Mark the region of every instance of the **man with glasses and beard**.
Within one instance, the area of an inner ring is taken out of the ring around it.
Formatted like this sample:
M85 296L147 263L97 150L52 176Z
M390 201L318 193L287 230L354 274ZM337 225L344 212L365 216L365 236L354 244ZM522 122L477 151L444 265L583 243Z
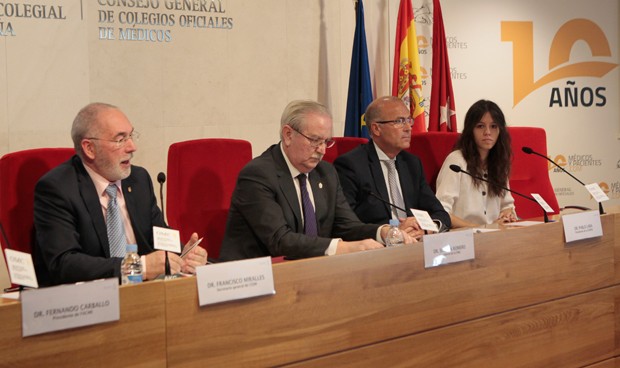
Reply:
M388 227L361 223L347 203L339 183L337 174L332 165L321 160L326 150L333 146L331 113L322 105L312 101L292 101L282 113L280 133L281 141L267 149L262 155L254 159L241 170L232 198L225 235L220 253L220 260L225 261L270 256L284 256L291 259L347 253L380 248L387 232ZM406 242L414 241L407 236Z
M120 276L120 266L127 244L137 244L142 259L144 279L152 279L164 272L165 252L153 250L153 226L167 227L162 214L156 203L152 182L146 170L131 163L138 134L126 116L116 106L100 103L92 103L80 110L73 122L71 133L76 155L43 176L36 185L34 204L34 221L36 236L35 253L34 257L39 284L46 286ZM196 247L183 258L171 253L169 259L171 273L185 272L194 273L195 267L206 264L207 252L202 248ZM194 232L188 244L195 242L198 236Z
M411 130L413 122L408 109L401 99L391 96L377 98L367 107L365 118L372 140L335 159L334 165L338 172L344 193L352 209L364 223L386 224L391 219L399 219L401 229L417 239L424 234L410 212L411 208L427 211L442 230L450 228L450 218L426 181L420 159L407 151L411 140Z

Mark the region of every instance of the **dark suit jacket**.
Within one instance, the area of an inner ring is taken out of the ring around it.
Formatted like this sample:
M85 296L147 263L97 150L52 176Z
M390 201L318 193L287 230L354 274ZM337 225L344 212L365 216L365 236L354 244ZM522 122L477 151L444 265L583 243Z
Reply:
M290 171L287 166L279 144L268 148L262 155L254 159L241 170L232 199L220 255L220 260L224 261L269 256L286 256L290 258L302 258L323 255L333 237L351 241L371 238L375 238L378 226L362 224L349 206L342 192L336 171L331 164L322 161L309 175L309 181L313 192L319 237L310 237L303 234L302 216L298 198Z
M363 144L336 159L334 165L338 172L344 193L351 207L363 222L382 224L388 223L391 216L391 207L367 193L370 191L389 202L388 189L386 185L379 159L373 141ZM412 208L427 211L432 218L440 220L443 224L449 228L451 223L449 215L443 208L425 179L422 165L418 157L406 151L401 151L396 157L396 168L399 175L400 185L407 212Z
M44 286L120 276L120 258L110 258L106 226L99 199L94 184L77 155L42 176L35 188L34 209L34 222L36 234L35 255L34 257L39 284ZM128 212L138 245L139 255L147 254L154 251L152 226L167 227L160 210L157 205L151 179L146 170L140 167L132 166L130 176L122 182L123 195L125 199Z

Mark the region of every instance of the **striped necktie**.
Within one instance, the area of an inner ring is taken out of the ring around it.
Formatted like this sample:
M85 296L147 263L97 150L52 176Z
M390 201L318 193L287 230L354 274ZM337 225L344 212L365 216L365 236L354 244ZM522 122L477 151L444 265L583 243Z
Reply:
M106 193L108 194L109 198L106 217L107 232L110 250L110 257L124 257L126 250L126 242L125 231L119 207L117 203L117 186L114 184L110 184L106 189Z

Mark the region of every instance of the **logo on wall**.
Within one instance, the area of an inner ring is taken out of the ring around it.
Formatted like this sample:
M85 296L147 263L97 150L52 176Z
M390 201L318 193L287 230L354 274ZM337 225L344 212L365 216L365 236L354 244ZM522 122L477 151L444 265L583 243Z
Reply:
M606 191L602 186L602 184L607 184L605 183L601 183L601 187L605 192L610 199L620 199L620 181L616 181L609 184Z
M596 158L591 154L571 154L567 156L559 154L554 157L548 157L551 159L559 166L569 172L578 172L582 171L584 167L597 167L602 166L602 160ZM562 172L562 170L554 165L550 162L548 162L548 170L554 172Z
M591 20L585 19L574 19L566 22L557 31L550 46L548 65L549 71L538 80L534 80L534 32L533 22L527 22L505 21L501 22L501 41L513 43L513 107L534 91L552 82L579 77L592 77L601 78L619 65L617 64L598 60L602 58L611 58L611 51L607 37L601 28ZM605 106L607 100L605 95L606 87L602 86L589 86L581 87L573 80L567 80L566 85L563 90L556 87L552 89L549 100L549 107ZM570 56L574 45L580 41L586 42L591 53L589 61L570 63Z

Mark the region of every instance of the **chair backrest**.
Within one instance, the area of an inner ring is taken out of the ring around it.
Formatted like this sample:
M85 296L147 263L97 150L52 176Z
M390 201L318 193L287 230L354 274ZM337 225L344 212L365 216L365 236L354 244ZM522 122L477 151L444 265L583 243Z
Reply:
M526 154L522 151L522 147L526 146L546 156L547 152L546 133L544 129L535 127L508 127L512 142L511 144L513 155L513 159L510 178L510 186L512 190L529 196L533 193L538 193L553 209L555 213L559 213L559 205L552 185L549 176L548 164L544 158ZM543 211L537 203L517 195L513 195L517 212L517 214L522 218L542 217Z
M438 174L444 161L448 154L452 151L455 144L459 137L459 133L453 132L431 132L419 133L412 133L411 143L408 151L419 157L422 163L426 179L432 190L436 191L436 182Z
M323 160L328 162L333 163L336 158L341 155L350 151L360 145L368 142L368 139L359 137L333 137L336 143L333 147L327 149L325 155L323 156Z
M34 241L33 236L34 232L33 219L34 189L38 180L51 169L70 158L75 152L73 148L37 148L9 153L0 158L0 222L5 230L9 248L31 254ZM7 246L5 239L0 237L3 249Z
M187 241L193 231L204 237L202 245L207 249L210 258L215 259L219 257L219 252L224 235L228 212L233 191L240 171L252 158L252 152L251 143L245 140L227 139L201 139L174 143L169 147L167 169L167 190L166 211L168 224L173 228L179 230L182 242Z

